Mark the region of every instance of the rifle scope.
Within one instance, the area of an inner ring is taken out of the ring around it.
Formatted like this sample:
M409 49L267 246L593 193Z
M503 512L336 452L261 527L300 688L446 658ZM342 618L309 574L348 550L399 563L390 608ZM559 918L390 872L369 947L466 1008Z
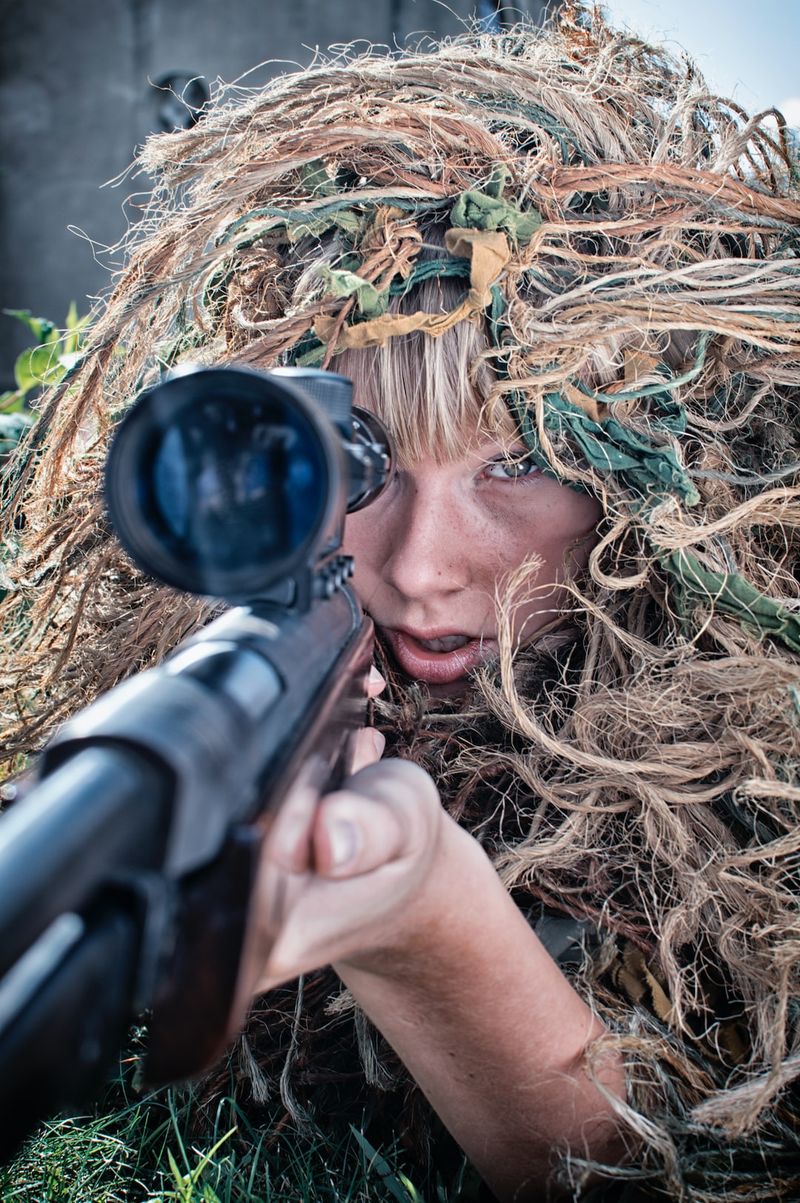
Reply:
M392 455L388 435L375 415L352 407L352 383L343 376L315 369L283 368L266 374L241 367L182 368L143 392L120 424L106 464L106 497L111 521L125 549L143 570L179 590L237 601L263 596L275 585L314 565L339 548L345 513L364 507L383 490L392 472Z

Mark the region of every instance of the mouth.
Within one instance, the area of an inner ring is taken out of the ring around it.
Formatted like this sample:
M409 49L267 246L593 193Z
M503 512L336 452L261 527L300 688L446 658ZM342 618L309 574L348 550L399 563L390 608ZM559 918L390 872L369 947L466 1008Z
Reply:
M434 685L452 684L466 677L468 673L486 660L496 649L496 642L483 636L474 636L462 633L426 632L383 628L383 633L389 644L397 664L408 677Z

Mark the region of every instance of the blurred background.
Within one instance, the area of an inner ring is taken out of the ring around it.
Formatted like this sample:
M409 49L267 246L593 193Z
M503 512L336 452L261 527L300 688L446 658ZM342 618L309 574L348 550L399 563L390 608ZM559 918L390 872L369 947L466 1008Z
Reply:
M79 315L88 312L92 298L107 290L116 258L106 250L120 239L147 186L146 177L125 175L137 148L149 133L191 123L217 78L253 87L276 73L311 61L315 48L356 39L392 47L424 36L458 33L464 19L476 19L496 29L523 16L540 23L549 8L545 0L516 0L512 8L497 0L290 0L119 0L50 0L36 5L0 0L0 308L27 309L63 326L69 303L75 301ZM752 110L785 103L789 119L800 122L800 0L669 0L612 0L604 6L614 22L692 54L711 83ZM0 315L0 389L14 387L14 359L32 340L30 330L14 319Z
M91 307L87 298L107 290L115 257L105 253L137 215L135 193L147 190L146 176L111 182L128 168L136 149L150 133L189 124L217 78L254 87L278 72L311 62L315 47L356 40L390 46L431 34L458 33L465 18L476 17L490 28L513 22L519 12L539 23L546 7L544 0L515 0L514 14L495 0L337 0L49 0L44 4L0 0L0 308L26 309L62 325L72 300L81 314ZM0 315L0 389L12 387L15 356L33 340L21 322Z

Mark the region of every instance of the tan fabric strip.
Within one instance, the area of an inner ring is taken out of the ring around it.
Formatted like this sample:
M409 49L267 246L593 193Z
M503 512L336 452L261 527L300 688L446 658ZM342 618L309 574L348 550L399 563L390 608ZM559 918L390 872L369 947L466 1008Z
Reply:
M445 314L434 314L421 311L411 314L388 314L344 328L337 339L335 351L340 352L348 348L364 348L383 345L388 338L420 330L432 337L440 336L457 323L483 311L491 302L491 286L498 278L510 260L511 253L507 237L503 232L466 229L449 229L444 237L447 251L456 257L469 258L471 266L469 294L455 310ZM337 316L322 316L314 324L315 335L324 343L333 335L338 321Z

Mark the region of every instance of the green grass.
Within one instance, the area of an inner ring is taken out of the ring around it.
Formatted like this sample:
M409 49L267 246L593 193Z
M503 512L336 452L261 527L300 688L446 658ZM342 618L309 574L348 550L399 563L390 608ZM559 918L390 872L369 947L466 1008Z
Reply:
M336 1144L318 1128L302 1134L285 1129L270 1138L270 1127L255 1131L231 1099L220 1100L215 1128L200 1144L189 1136L194 1103L190 1091L167 1090L133 1101L127 1101L124 1081L114 1087L115 1109L80 1119L61 1119L46 1124L29 1140L13 1162L0 1170L0 1199L6 1203L304 1203L426 1203L404 1172L396 1149L376 1150L356 1127ZM443 1189L428 1203L447 1203Z

